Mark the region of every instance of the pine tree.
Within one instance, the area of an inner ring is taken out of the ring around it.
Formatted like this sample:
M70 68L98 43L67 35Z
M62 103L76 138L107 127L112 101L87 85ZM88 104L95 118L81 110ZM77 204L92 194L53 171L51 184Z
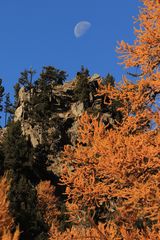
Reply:
M14 108L16 109L18 107L19 97L20 84L18 81L14 86Z
M87 106L89 102L89 92L90 92L88 79L89 75L89 70L83 66L82 65L80 73L79 71L78 73L77 71L77 75L76 79L77 79L75 90L74 92L75 96L75 99L80 101L84 103Z
M40 75L40 77L36 82L35 80L35 85L41 92L45 92L45 94L50 94L53 87L53 86L61 84L66 80L67 76L66 72L62 70L56 69L55 67L51 66L44 66Z
M114 77L110 74L108 72L107 76L102 79L102 84L107 85L111 84L109 85L114 87L115 85L115 81Z
M35 183L36 181L39 182L41 180L43 180L47 178L47 170L48 152L47 143L43 144L40 144L35 147L32 151L33 157L34 159L33 164L33 168L34 178L38 178L37 179L37 180L35 179Z
M7 125L9 118L11 120L12 119L11 116L14 112L13 106L10 100L10 95L8 92L5 96L4 108L5 116L5 127ZM8 115L9 113L9 117Z
M31 90L31 89L33 86L33 77L36 72L31 68L31 69L27 70L25 69L24 71L20 73L20 78L19 76L18 82L21 86L25 87L26 90Z
M39 209L38 210L37 194L36 190L29 180L24 176L20 174L15 174L13 171L11 185L10 189L9 194L10 205L9 206L11 215L13 216L15 223L15 225L19 225L21 231L22 231L20 239L25 240L31 239L36 240L46 240L47 238L47 233L48 229L47 224L44 223L42 215Z
M28 70L28 74L30 75L30 87L34 86L33 85L33 77L36 73L36 71L32 69L32 67Z
M57 85L61 85L65 81L67 76L66 72L55 68L51 66L47 66L43 67L42 71L38 80L35 81L35 93L32 98L32 105L37 107L36 112L36 119L40 120L48 118L50 115L52 111L51 110L50 102L51 102L53 87ZM33 114L34 115L35 115L34 111Z
M4 149L5 159L4 166L5 170L13 170L17 172L21 172L30 167L31 167L31 160L30 145L22 134L20 122L17 121L16 123L11 123L7 129L7 134L4 140L3 147L4 145Z
M20 85L26 87L24 88L28 88L30 82L29 81L29 75L28 70L24 70L24 71L20 73L20 77L19 77L18 81Z
M4 87L2 85L2 79L0 79L0 113L3 109L3 105L2 104L4 93ZM0 118L1 120L1 115Z
M45 79L46 83L46 85L51 87L51 85L59 85L63 84L63 83L66 79L67 75L65 71L54 68L56 67L50 66L44 66L41 75L40 73L40 78L43 79Z
M36 181L33 168L34 162L32 152L32 147L30 141L25 139L25 138L22 134L20 121L15 123L11 123L8 127L6 136L3 145L4 153L5 157L4 162L4 170L9 172L9 176L11 181L11 185L9 193L10 207L10 212L13 217L15 221L15 226L19 225L22 232L20 239L26 240L30 239L41 240L47 239L47 231L48 227L43 221L43 219L38 209L37 202L37 194L34 185Z

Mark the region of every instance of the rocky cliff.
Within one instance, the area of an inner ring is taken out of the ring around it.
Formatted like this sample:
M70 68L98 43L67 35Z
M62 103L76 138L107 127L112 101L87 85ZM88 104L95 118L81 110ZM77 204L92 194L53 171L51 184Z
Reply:
M103 101L102 97L96 96L97 89L98 85L99 75L96 74L89 78L89 99L88 103L81 101L75 99L74 95L76 84L76 80L71 81L66 83L62 85L55 86L51 89L51 93L49 99L49 107L50 113L46 118L46 109L41 106L40 102L36 101L36 103L32 104L32 99L34 95L34 88L29 92L24 89L26 88L21 88L19 92L19 101L14 117L14 121L20 121L22 129L23 134L29 139L34 147L38 146L40 144L47 144L48 148L48 160L50 163L50 168L57 174L59 174L60 159L59 156L65 144L70 144L74 145L76 142L77 136L78 120L81 115L86 111L94 114L99 112L103 115L104 121L112 121L110 114L106 112L103 108ZM37 119L37 114L39 116Z

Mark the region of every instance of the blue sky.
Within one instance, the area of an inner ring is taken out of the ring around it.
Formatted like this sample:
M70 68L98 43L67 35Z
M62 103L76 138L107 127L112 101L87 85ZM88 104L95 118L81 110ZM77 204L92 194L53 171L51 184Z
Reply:
M7 92L12 91L12 87L16 82L21 71L28 69L32 66L39 73L43 65L52 65L60 69L66 70L69 75L69 79L72 79L80 68L83 65L89 68L91 74L98 73L104 77L109 72L119 81L124 73L123 68L117 64L118 60L115 50L118 40L125 40L131 43L134 39L133 30L133 16L137 16L138 12L138 7L140 4L138 0L131 1L125 0L114 0L110 1L104 0L4 0L0 2L0 31L1 35L0 42L0 76L3 80ZM91 22L91 27L86 34L79 38L74 37L74 27L80 20L85 20Z

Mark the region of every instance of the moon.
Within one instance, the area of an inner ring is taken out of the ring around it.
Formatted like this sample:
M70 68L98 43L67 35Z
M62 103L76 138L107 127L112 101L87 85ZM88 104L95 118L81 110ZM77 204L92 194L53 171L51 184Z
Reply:
M91 23L87 21L81 21L77 23L74 28L74 34L76 38L80 38L81 37L90 29L91 25Z

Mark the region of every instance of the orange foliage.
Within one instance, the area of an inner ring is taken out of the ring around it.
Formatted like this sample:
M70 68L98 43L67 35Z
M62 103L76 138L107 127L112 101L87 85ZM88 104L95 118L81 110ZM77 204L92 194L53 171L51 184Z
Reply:
M131 114L139 113L147 109L151 110L151 106L155 105L154 106L158 109L159 108L156 104L155 102L155 98L160 92L160 81L156 78L160 79L160 73L156 73L158 74L153 74L152 77L147 77L146 79L142 78L135 84L131 82L125 77L123 77L123 81L114 87L101 85L99 83L99 88L98 95L103 95L106 102L106 98L110 99L109 105L110 103L111 105L113 100L118 100L121 102L122 106L119 110L123 112L124 116L126 117Z
M10 185L10 184L8 181L6 176L3 176L0 180L0 239L3 240L18 240L20 235L20 232L18 227L17 227L15 232L13 233L11 233L11 227L12 227L14 223L13 219L10 214L9 211L9 202L7 196L9 191Z
M49 236L49 240L82 240L86 239L93 240L144 240L160 240L160 236L154 230L152 231L146 231L146 233L143 232L139 230L135 230L131 232L128 232L124 226L118 228L117 225L112 222L108 222L108 225L100 223L98 224L97 228L91 227L75 226L70 229L68 229L64 232L62 233L58 231L56 227L52 226ZM98 233L101 232L101 234ZM98 232L97 230L98 227Z
M72 227L71 229L67 229L66 231L62 233L57 230L53 225L50 232L50 236L49 240L70 240L91 239L93 240L100 239L99 236L100 235L96 232L94 228L85 228L80 226ZM104 240L104 238L102 239Z
M14 234L13 233L12 235L10 231L4 231L3 235L2 236L1 240L19 240L20 234L19 228L16 228L16 230Z
M106 219L112 216L119 222L124 222L128 228L139 219L143 219L144 223L148 218L152 221L156 221L159 225L159 199L160 191L159 186L160 174L159 170L160 166L159 162L160 136L158 130L126 135L126 129L125 125L118 128L105 131L105 126L86 114L81 119L79 143L76 148L69 146L65 147L63 171L62 180L67 186L66 192L68 197L67 208L72 212L71 217L77 222L82 221L84 216L86 220L88 214L86 210L92 211L105 205L106 216L100 216ZM83 120L86 124L84 129Z
M144 6L141 10L136 23L139 23L139 29L135 29L136 41L131 45L123 41L119 43L118 51L122 60L126 67L139 67L141 78L135 83L131 82L124 77L122 83L118 84L114 87L109 85L106 86L99 84L98 95L103 96L106 104L112 104L116 101L120 103L120 107L116 110L122 112L122 120L109 129L104 124L103 119L94 117L85 113L79 120L78 138L76 146L66 145L62 155L61 180L66 186L66 193L67 197L66 206L70 221L73 226L61 233L59 229L59 223L57 219L60 214L57 208L57 200L54 187L47 181L40 182L37 187L38 205L43 215L45 221L50 228L49 235L50 240L92 239L93 240L160 240L160 113L159 111L160 107L157 98L160 92L160 74L159 70L160 60L160 5L159 0L142 0ZM13 221L9 214L7 195L9 188L9 184L4 176L0 182L0 239L5 240L18 240L20 234L18 228L13 236L10 232Z
M5 231L9 231L13 224L13 220L9 212L9 202L7 198L8 193L10 185L8 181L7 180L6 176L5 176L0 179L0 236L2 236L2 232Z
M107 104L112 104L113 101L118 100L121 104L119 110L123 113L123 117L122 121L117 123L113 128L108 130L101 119L97 119L84 113L79 122L78 141L76 146L65 146L63 156L62 175L61 180L67 186L66 190L67 200L66 205L69 213L70 219L74 224L78 224L77 228L73 227L67 234L75 234L75 239L83 239L78 230L81 225L81 234L84 231L91 231L98 234L94 239L130 239L140 240L149 239L160 239L160 183L160 108L157 98L160 92L160 75L159 71L160 57L160 6L159 1L143 0L144 6L141 10L138 20L140 23L140 29L135 31L137 38L132 46L121 41L118 49L126 67L140 67L141 73L141 78L135 83L130 82L124 77L123 82L115 87L109 86L100 86L98 95L103 95ZM104 223L102 232L99 228L103 220ZM92 239L91 234L83 238ZM98 220L98 225L94 224L94 219ZM67 239L73 239L69 235Z
M144 6L141 10L137 20L136 19L136 23L139 23L139 28L135 30L136 39L133 44L133 45L128 44L123 41L119 43L119 48L117 49L120 54L121 54L120 58L123 59L123 63L125 64L127 68L130 67L140 67L141 73L143 75L148 75L152 74L154 70L157 72L160 64L160 2L156 0L142 0Z
M38 203L38 207L42 213L44 219L46 223L50 226L52 225L52 223L56 224L57 226L57 218L59 214L59 212L56 205L57 199L55 196L55 188L51 185L50 181L43 181L39 183L37 187Z

